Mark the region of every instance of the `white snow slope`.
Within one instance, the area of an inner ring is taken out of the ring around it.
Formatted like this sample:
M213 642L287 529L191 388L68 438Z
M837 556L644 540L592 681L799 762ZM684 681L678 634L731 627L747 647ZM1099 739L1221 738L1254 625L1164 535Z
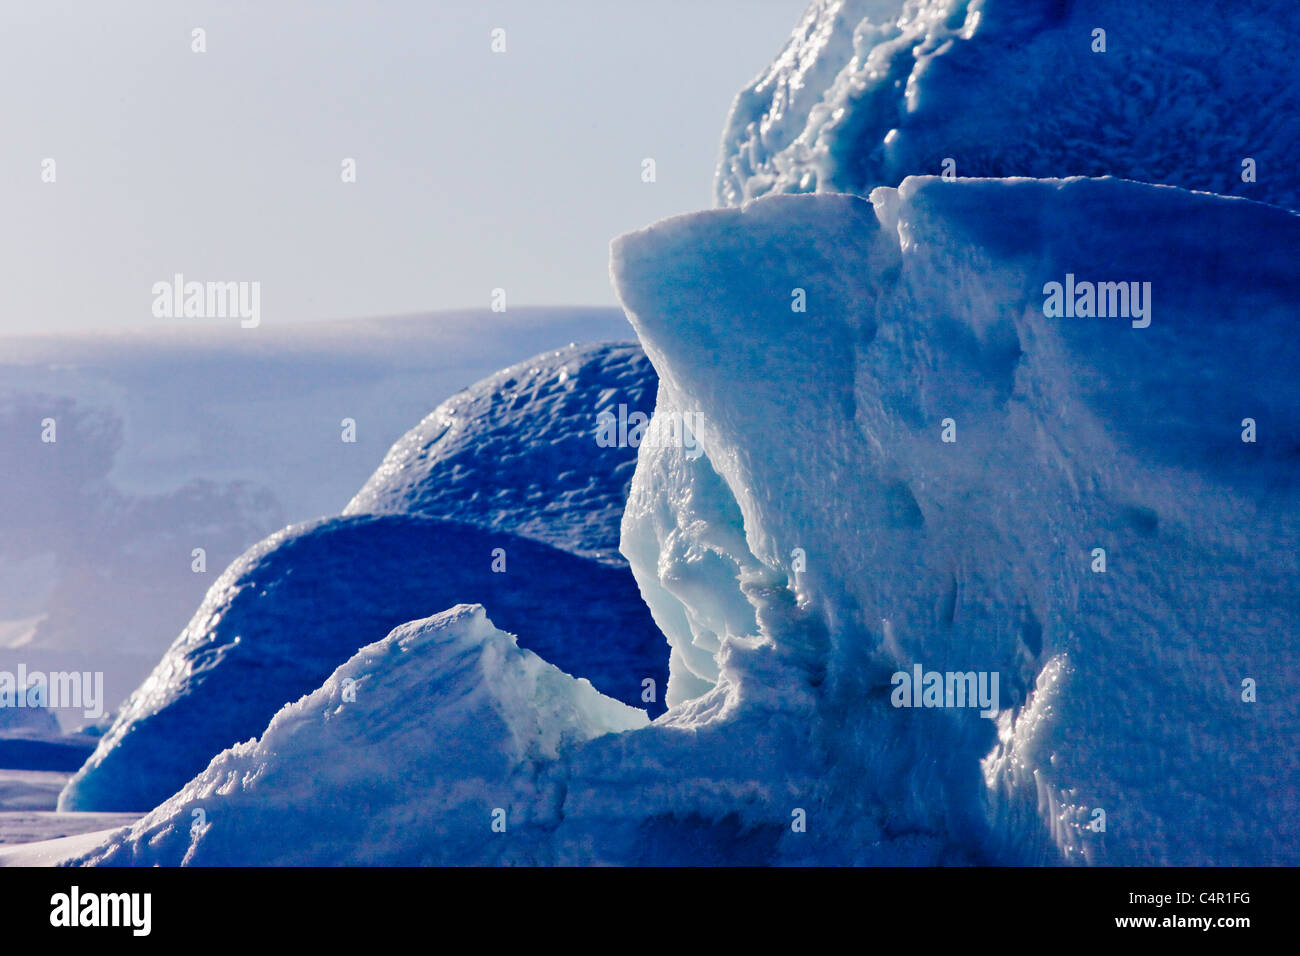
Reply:
M1300 203L1292 151L1300 136L1300 72L1294 68L1295 37L1300 34L1300 6L1290 0L1205 0L1189 6L1149 0L815 0L774 62L736 97L725 131L715 185L718 205L732 205L772 192L852 192L865 195L876 185L897 185L907 174L942 174L947 159L957 177L1109 175L1254 198L1298 210Z
M260 743L233 748L140 825L111 837L82 861L117 863L343 862L886 863L1036 862L1238 864L1300 862L1296 752L1300 410L1293 325L1300 219L1268 205L1116 180L996 181L913 178L864 198L831 195L784 197L668 220L615 241L611 263L617 289L661 379L657 416L692 413L703 457L664 444L642 445L621 545L673 650L673 708L652 724L589 717L602 707L586 690L520 694L491 668L454 665L441 643L401 643L437 624L401 628L275 719ZM1135 329L1130 319L1045 316L1043 286L1070 273L1094 281L1151 281L1151 325ZM914 667L999 675L996 720L970 707L899 707L893 674ZM476 623L454 642L456 661L512 658L498 636ZM339 702L340 675L376 674L357 688L364 711ZM425 701L403 690L407 670L438 692ZM791 312L793 288L805 290L807 312ZM1245 417L1257 422L1258 441L1241 441ZM478 721L480 700L508 718ZM493 809L505 809L506 832L491 830ZM1106 549L1106 572L1095 572L1094 548Z

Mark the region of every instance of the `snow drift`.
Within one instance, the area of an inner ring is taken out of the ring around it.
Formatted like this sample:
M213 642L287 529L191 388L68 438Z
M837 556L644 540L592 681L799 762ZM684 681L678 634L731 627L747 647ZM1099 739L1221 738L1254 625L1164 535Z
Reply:
M545 770L567 748L598 735L645 726L645 713L600 695L586 681L569 677L495 628L480 606L463 605L398 628L383 639L361 648L314 692L280 710L260 737L224 752L182 790L142 820L78 862L111 865L151 863L231 865L254 859L266 864L453 864L469 859L497 862L538 862L511 834L554 825L564 799L562 779L548 779Z
M524 643L567 671L587 677L607 694L660 712L662 706L641 704L643 679L665 684L665 647L627 571L595 563L524 538L422 516L378 515L318 520L287 528L255 546L224 573L148 679L128 698L93 754L60 795L60 810L148 810L173 794L224 748L259 735L282 705L316 689L343 660L398 625L468 599L484 605L506 626L524 635Z
M614 343L571 347L540 355L506 369L449 398L395 444L371 478L346 507L344 514L383 513L423 514L468 522L533 538L579 555L626 566L617 550L621 517L635 463L636 446L627 442L603 443L597 440L601 417L647 416L653 411L655 383L653 370L638 345Z
M1300 72L1294 68L1294 39L1300 32L1300 8L1290 0L1211 1L1184 8L1152 0L815 0L772 65L737 96L725 130L714 192L719 205L732 205L773 192L852 192L865 195L876 185L896 186L906 175L952 173L960 177L1108 175L1249 197L1295 209L1300 207L1291 149L1300 138Z

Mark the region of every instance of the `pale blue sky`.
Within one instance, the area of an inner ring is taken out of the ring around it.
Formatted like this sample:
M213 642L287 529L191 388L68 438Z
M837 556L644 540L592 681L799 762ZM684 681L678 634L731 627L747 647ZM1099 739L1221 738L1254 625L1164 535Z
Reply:
M732 97L780 50L806 0L442 0L438 2L30 2L0 8L0 106L5 144L0 154L0 245L5 282L0 334L185 322L153 318L151 285L180 271L187 279L260 281L262 324L487 306L492 288L505 287L509 304L613 304L607 274L608 240L670 214L708 207L721 132ZM356 157L357 183L340 182L343 158ZM192 28L207 30L207 53L191 53ZM506 29L507 53L491 53L490 32ZM644 157L656 159L657 183L640 181ZM56 183L41 183L43 159L56 162Z

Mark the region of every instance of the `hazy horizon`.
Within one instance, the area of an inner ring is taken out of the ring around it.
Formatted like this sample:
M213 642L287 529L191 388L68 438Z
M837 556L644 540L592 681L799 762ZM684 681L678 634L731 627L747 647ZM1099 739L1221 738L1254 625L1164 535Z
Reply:
M185 281L259 283L262 324L404 315L489 307L493 289L505 288L507 306L616 306L607 271L609 239L654 220L709 205L720 136L733 97L778 52L806 4L801 0L665 2L649 17L644 9L579 0L540 5L515 2L452 3L430 8L404 0L365 10L328 6L141 2L117 10L70 2L5 7L0 53L24 82L1 91L11 145L0 166L0 200L10 212L0 236L11 279L0 335L202 324L239 326L230 318L156 318L153 285L183 274ZM642 182L643 159L655 159L655 182ZM505 29L505 53L491 51L496 28ZM355 182L343 182L347 159L355 160ZM200 28L205 52L193 51Z

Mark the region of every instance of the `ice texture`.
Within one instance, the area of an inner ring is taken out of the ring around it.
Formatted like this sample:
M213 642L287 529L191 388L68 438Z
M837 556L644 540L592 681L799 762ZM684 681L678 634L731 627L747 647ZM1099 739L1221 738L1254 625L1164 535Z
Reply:
M679 708L719 687L779 710L812 694L810 734L823 733L829 766L862 788L835 801L870 801L881 768L857 762L871 739L916 756L891 813L934 825L935 806L985 819L964 841L996 860L1208 864L1295 862L1300 856L1297 808L1298 647L1300 395L1294 327L1300 218L1253 202L1112 179L946 181L913 177L864 199L848 195L774 196L741 207L673 218L615 241L612 270L618 292L661 380L657 415L689 415L705 455L693 461L674 447L642 448L624 522L623 548L672 650L669 703ZM918 711L891 706L891 675L921 663L927 670L999 673L1002 710L995 722L968 710ZM1043 287L1069 274L1082 280L1151 282L1150 326L1119 318L1048 318ZM1262 428L1257 443L1242 442L1244 418ZM1093 548L1106 549L1106 573L1093 572ZM795 289L805 293L807 313L791 311ZM1106 831L1089 829L1099 808L1108 815ZM1256 703L1243 700L1247 679L1260 688Z
M345 514L384 513L426 514L504 530L607 563L626 566L617 549L621 517L637 451L630 443L603 445L597 442L598 419L604 412L612 416L650 415L654 407L655 375L637 344L610 343L570 347L542 354L504 370L449 398L393 446L381 465L345 510Z
M772 192L853 192L866 196L875 185L896 186L906 175L943 173L945 159L956 177L1052 177L1116 175L1135 180L1243 196L1300 209L1292 146L1300 139L1300 72L1294 69L1294 39L1300 32L1300 7L1291 0L1210 0L1188 7L1152 0L814 0L776 60L736 97L724 134L714 190L718 205L733 205ZM1105 52L1094 52L1099 31L1104 31Z

